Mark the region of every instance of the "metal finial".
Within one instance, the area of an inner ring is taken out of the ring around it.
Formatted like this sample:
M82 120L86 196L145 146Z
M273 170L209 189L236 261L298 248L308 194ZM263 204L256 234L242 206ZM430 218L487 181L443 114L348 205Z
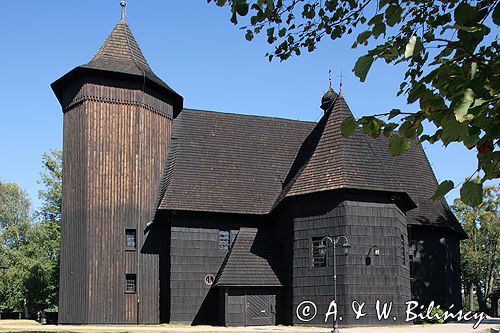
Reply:
M125 20L125 14L126 16L125 9L127 4L125 4L127 3L123 0L120 2L121 10L121 20Z
M341 71L339 76L338 76L340 79L340 84L339 93L342 93L342 84L343 78L346 76L343 76L342 71Z
M330 68L328 73L329 79L329 88L331 88L331 82L332 84L331 78L331 74L332 70Z

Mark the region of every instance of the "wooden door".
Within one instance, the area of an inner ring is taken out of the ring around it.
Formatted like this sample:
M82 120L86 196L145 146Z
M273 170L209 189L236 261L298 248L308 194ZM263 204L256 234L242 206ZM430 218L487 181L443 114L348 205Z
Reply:
M275 325L275 295L268 295L248 294L245 298L246 303L245 326L268 325Z

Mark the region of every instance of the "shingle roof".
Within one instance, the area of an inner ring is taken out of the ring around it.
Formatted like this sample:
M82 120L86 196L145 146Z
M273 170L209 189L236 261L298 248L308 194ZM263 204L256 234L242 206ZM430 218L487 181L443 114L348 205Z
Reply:
M287 197L338 189L352 189L397 192L404 193L405 190L398 178L386 171L384 166L375 154L367 136L358 128L352 136L348 138L342 136L340 127L344 119L353 116L343 96L338 96L303 144L285 182L285 187L281 197Z
M159 208L164 209L253 214L264 214L270 211L276 198L282 189L282 183L296 155L301 143L314 126L315 123L275 118L232 114L184 109L174 121L174 131L178 145L175 151L175 159L171 159L170 168L175 163L168 186L165 190Z
M171 96L176 115L182 108L183 98L157 76L153 72L146 60L128 25L124 20L120 20L99 50L95 55L90 62L84 65L77 67L52 84L57 96L61 81L84 70L103 71L110 73L133 75L153 83L163 89L170 98Z
M184 109L174 121L173 143L170 149L163 182L159 190L159 209L246 214L267 214L287 195L296 195L338 188L351 188L363 190L382 190L403 193L414 200L419 206L408 212L408 223L420 225L427 224L450 227L464 237L465 233L444 200L436 203L430 199L438 185L422 147L418 144L402 156L395 158L389 154L387 138L373 139L358 131L349 139L342 138L339 127L343 118L351 114L343 98L339 98L339 103L317 123L306 122L266 117L250 116ZM324 187L323 178L328 186Z
M273 270L278 261L277 253L273 250L273 245L271 237L264 229L248 228L240 228L236 237L215 279L214 286L283 286Z
M464 237L467 237L465 232L452 212L445 200L434 201L430 199L434 194L438 184L434 173L421 144L414 143L411 149L401 156L395 157L390 155L388 147L388 139L384 137L380 137L376 139L370 138L375 151L380 161L385 165L386 169L400 179L405 189L417 204L417 208L407 212L407 219L413 224L419 224L424 225L428 224L448 226L452 228Z

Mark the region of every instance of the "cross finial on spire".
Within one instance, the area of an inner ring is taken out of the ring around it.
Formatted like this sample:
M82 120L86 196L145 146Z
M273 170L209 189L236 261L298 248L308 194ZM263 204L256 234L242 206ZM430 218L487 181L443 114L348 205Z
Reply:
M120 2L121 10L121 20L123 21L125 20L125 16L126 12L125 14L126 2L123 0Z
M342 71L341 71L339 76L338 76L340 79L340 83L339 94L343 93L342 92L342 84L343 78L346 76L343 76Z
M332 70L330 68L328 72L329 82L329 88L331 88L331 74Z

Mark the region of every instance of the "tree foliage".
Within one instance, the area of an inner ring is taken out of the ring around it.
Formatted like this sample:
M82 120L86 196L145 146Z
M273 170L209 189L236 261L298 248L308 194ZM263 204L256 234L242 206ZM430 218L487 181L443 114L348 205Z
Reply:
M485 187L484 199L482 203L477 206L473 207L458 199L455 202L452 208L470 238L461 242L461 258L462 276L464 289L468 294L471 286L476 287L476 293L480 310L485 311L487 307L485 297L495 285L500 274L500 187L496 186Z
M0 280L0 311L22 311L31 313L39 309L57 310L58 296L59 264L60 242L60 227L62 159L61 151L52 150L42 156L44 170L41 174L40 182L44 187L39 194L42 204L40 210L32 214L30 201L26 193L16 184L0 182L0 262L8 267Z
M62 196L62 151L52 149L42 155L43 172L41 172L39 183L44 186L39 192L39 198L42 203L40 210L37 213L39 233L39 238L36 242L40 247L40 252L43 256L43 260L49 265L50 277L50 281L47 291L47 296L49 307L55 309L58 303L59 279L60 239Z
M408 104L418 104L419 112L408 112L396 109L374 115L362 117L355 122L368 134L375 137L383 135L389 138L389 149L394 156L401 155L409 149L411 140L426 141L432 144L439 141L446 145L456 141L477 152L477 173L482 177L477 181L466 181L461 187L461 198L465 203L476 206L480 204L483 195L482 188L485 181L500 177L500 109L499 105L500 69L498 30L500 23L500 6L498 0L464 1L362 0L207 0L221 6L229 6L232 14L230 21L236 24L243 19L246 40L252 40L256 34L265 33L269 44L275 47L267 55L270 61L274 58L284 60L301 54L302 50L314 51L319 43L325 39L335 40L351 34L357 34L352 48L374 44L355 64L353 72L363 83L374 61L384 61L388 64L405 64L406 72L397 95L406 94ZM435 194L435 199L441 198L456 185L448 182ZM344 136L351 133L353 119L346 119ZM432 123L436 129L425 134L423 125L426 121Z

